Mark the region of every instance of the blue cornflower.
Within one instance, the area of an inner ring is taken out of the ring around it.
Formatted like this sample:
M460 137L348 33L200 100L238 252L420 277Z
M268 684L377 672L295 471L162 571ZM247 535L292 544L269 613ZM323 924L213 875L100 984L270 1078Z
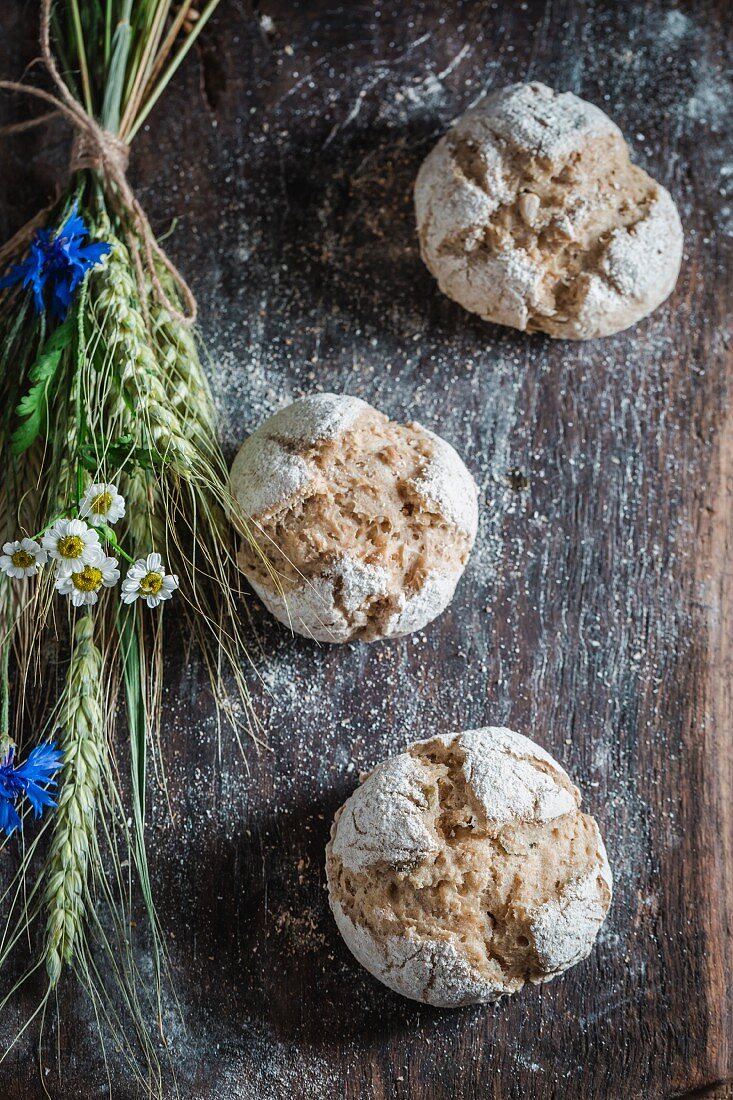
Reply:
M54 742L45 742L32 750L23 764L16 767L14 763L14 747L10 745L4 760L0 765L0 828L8 837L17 829L22 829L22 820L15 807L18 798L27 797L37 817L41 816L44 807L57 805L47 789L57 785L53 777L61 767L63 753L55 748Z
M7 275L0 279L0 290L19 284L32 289L36 311L41 315L48 306L58 321L65 318L74 293L88 271L99 263L110 250L109 244L102 242L83 243L89 232L83 219L78 213L78 203L74 203L67 219L58 230L38 229L32 241L28 254L22 262L14 266Z

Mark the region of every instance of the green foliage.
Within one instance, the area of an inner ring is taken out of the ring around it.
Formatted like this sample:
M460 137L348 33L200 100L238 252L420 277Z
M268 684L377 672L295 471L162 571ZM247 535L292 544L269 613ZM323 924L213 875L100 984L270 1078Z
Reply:
M99 471L100 455L104 455L105 462L108 467L119 472L130 471L140 467L144 469L151 469L158 455L146 447L136 446L132 435L127 433L109 441L104 440L100 435L96 435L93 441L79 447L78 457L84 468L94 476Z
M23 421L11 435L11 450L14 455L20 455L34 443L48 422L48 413L52 389L63 353L71 345L75 332L75 315L73 311L45 343L37 359L28 372L28 379L33 384L17 405L16 412Z

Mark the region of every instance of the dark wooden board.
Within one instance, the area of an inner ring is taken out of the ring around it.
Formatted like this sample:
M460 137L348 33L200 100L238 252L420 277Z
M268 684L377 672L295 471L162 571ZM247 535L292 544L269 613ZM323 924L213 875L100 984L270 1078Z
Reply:
M252 601L252 615L266 654L258 659L268 692L253 683L271 751L248 751L248 772L229 732L219 739L196 657L171 661L165 710L164 749L175 817L158 800L151 812L152 873L188 1032L166 1018L181 1094L187 1100L258 1100L389 1097L416 1100L657 1098L711 1086L733 1075L731 989L733 632L733 437L729 385L731 174L728 4L699 0L679 5L558 0L447 4L432 0L351 3L225 2L134 149L130 174L158 231L179 218L169 246L198 293L228 454L266 413L292 397L320 387L360 394L396 418L417 418L456 444L481 484L482 531L453 607L423 634L391 644L328 649L289 636ZM505 723L537 739L566 764L604 830L617 883L613 908L593 955L564 978L493 1007L442 1013L401 1000L361 971L340 941L325 904L323 854L331 816L364 769L417 736L488 723ZM535 77L598 102L624 128L638 161L668 186L679 203L687 237L682 275L671 301L629 333L591 344L558 343L485 325L442 297L417 256L410 191L420 161L449 122L485 88ZM0 228L6 236L43 202L66 155L69 137L60 125L2 145ZM61 1068L46 1054L46 1080L57 1097L101 1098L108 1087L88 1010L69 984L62 989ZM0 72L16 78L34 55L35 3L7 0L0 10ZM0 1067L0 1096L13 1100L42 1096L29 1041ZM130 1100L135 1094L112 1057L112 1096ZM516 467L530 479L526 491L511 489L506 473ZM3 1019L3 1034L18 1022L29 1000ZM3 102L2 117L26 108Z

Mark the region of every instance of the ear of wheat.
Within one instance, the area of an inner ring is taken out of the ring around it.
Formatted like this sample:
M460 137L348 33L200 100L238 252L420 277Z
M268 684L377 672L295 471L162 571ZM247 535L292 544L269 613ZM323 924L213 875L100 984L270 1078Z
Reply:
M64 758L62 784L52 831L52 839L48 855L45 894L46 920L45 964L51 986L56 986L64 963L73 962L76 945L83 936L84 914L90 903L90 885L88 878L90 859L98 867L96 820L102 772L107 765L104 731L103 664L101 654L94 643L94 626L91 616L86 614L77 621L74 629L71 660L58 718L60 743Z

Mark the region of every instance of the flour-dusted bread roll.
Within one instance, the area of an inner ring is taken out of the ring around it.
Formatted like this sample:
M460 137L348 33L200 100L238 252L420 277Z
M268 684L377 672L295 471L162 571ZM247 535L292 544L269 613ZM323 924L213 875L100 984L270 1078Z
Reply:
M414 189L421 255L445 294L484 319L530 332L539 330L557 338L584 339L616 333L642 319L668 297L675 284L681 263L683 236L679 216L669 193L639 167L630 163L628 148L618 127L598 108L570 93L558 93L540 83L515 84L487 96L458 120L423 162Z
M588 955L611 902L611 876L604 845L593 817L580 813L580 794L562 768L537 744L509 729L490 727L419 741L376 767L336 814L327 851L327 875L331 908L345 942L360 963L384 984L405 996L444 1008L493 1000L531 983L547 982Z
M397 425L358 397L321 393L300 399L271 417L242 445L231 470L232 494L250 518L257 548L244 541L239 557L240 566L270 611L297 632L321 641L342 642L399 636L422 628L447 606L465 566L477 529L477 486L452 446L418 424Z

